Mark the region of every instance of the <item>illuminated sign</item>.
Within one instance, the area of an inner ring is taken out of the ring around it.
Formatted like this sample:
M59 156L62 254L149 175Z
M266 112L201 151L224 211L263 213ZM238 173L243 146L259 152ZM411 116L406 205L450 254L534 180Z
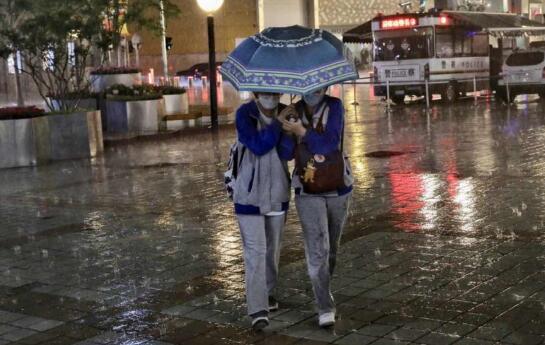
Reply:
M442 25L448 25L449 23L449 19L447 17L443 16L442 16L440 17L439 18L439 24Z
M418 25L418 21L417 18L412 17L408 18L404 17L398 17L400 18L385 19L381 20L381 28L384 29L393 29L404 28L413 27Z

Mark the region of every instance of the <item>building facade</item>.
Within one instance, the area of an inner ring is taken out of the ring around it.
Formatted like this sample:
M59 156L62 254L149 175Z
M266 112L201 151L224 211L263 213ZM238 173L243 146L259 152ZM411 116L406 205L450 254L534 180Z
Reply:
M367 21L380 13L387 14L402 12L401 3L409 3L412 10L416 11L423 2L427 10L434 7L451 10L469 8L480 5L485 12L507 12L518 13L535 20L543 20L544 6L545 0L379 0L226 0L215 16L216 49L218 61L222 61L240 40L258 32L266 27L277 26L299 25L323 28L339 35L345 31ZM172 76L176 71L186 69L194 64L208 61L206 15L198 6L196 0L173 0L181 10L181 16L167 21L167 36L172 38L172 48L169 52L169 72ZM141 53L141 66L144 71L153 68L157 76L161 74L162 68L160 39L147 32L142 32L143 42Z
M269 26L286 26L295 24L312 27L319 27L333 32L339 35L345 31L367 21L380 13L389 14L403 11L399 4L405 0L225 0L223 5L215 15L216 48L218 61L222 61L239 41ZM169 74L174 75L177 71L189 68L193 64L208 61L208 49L206 15L198 6L196 0L172 0L181 10L181 16L167 20L167 37L171 38L172 47L169 52ZM433 8L456 9L469 2L482 4L485 11L496 12L510 12L522 14L536 20L543 20L544 0L409 0L412 10L417 10L422 1L424 1L426 9ZM145 74L153 67L156 75L162 75L161 43L159 37L144 31L139 33L142 38L142 44L140 52L140 66ZM8 72L7 62L0 63L0 92L9 92L13 87L13 75ZM134 28L129 28L130 34L137 32ZM24 82L30 86L30 81L25 77Z
M401 11L398 0L226 0L223 5L214 16L215 21L216 48L218 61L223 60L239 41L258 32L266 27L275 26L299 25L323 28L339 34L370 19L379 13L389 14ZM169 72L172 76L176 71L186 69L194 64L208 61L206 15L198 6L195 0L174 0L182 12L178 18L169 19L167 23L167 37L171 37L172 47L168 53L169 57ZM142 44L140 61L141 67L145 72L153 68L156 75L160 75L162 70L160 38L146 32L141 32ZM411 0L414 9L418 8L419 0Z

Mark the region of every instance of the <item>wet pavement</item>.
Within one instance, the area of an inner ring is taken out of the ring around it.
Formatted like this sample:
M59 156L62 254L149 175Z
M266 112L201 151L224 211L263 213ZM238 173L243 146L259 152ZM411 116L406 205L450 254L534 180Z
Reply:
M281 306L266 333L251 333L245 311L241 244L231 205L223 191L222 179L229 147L235 137L233 125L224 125L215 136L206 129L190 129L163 137L108 143L104 155L93 160L65 161L41 167L0 170L0 344L324 344L542 344L545 336L545 104L531 97L509 107L485 98L464 100L450 107L434 100L430 113L420 101L385 112L385 105L374 98L365 86L357 87L358 106L351 105L354 98L351 87L331 89L336 96L344 92L347 117L345 144L356 176L353 205L344 235L333 287L338 306L338 319L334 330L318 330L309 281L306 274L300 227L294 209L290 211L283 243L278 296ZM231 94L229 101L238 102Z

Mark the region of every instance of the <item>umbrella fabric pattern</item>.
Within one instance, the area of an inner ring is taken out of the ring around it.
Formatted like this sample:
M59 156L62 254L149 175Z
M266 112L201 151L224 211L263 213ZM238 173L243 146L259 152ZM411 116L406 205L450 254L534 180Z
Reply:
M307 28L299 26L269 28L243 41L227 58L221 67L221 73L234 87L241 91L273 92L295 94L306 94L327 86L344 81L358 79L358 74L349 50L332 34L324 30Z

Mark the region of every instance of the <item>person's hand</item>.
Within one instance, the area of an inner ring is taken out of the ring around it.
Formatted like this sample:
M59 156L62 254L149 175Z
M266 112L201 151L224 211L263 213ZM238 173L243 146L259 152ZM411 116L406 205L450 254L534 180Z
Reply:
M297 112L294 105L289 105L280 112L280 114L278 114L277 118L281 123L286 120L288 120L291 118L298 118Z
M286 131L294 134L299 137L303 137L306 133L306 129L303 125L301 120L298 120L294 122L286 120L282 120L283 129Z

